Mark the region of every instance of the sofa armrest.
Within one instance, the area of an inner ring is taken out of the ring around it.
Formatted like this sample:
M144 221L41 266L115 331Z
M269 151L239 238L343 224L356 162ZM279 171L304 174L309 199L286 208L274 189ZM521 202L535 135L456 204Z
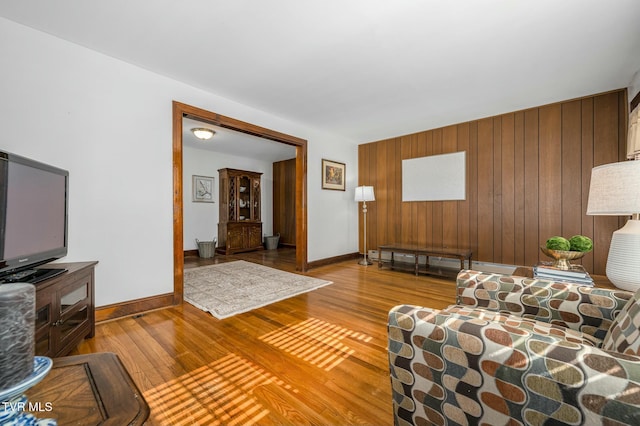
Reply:
M604 339L615 317L633 296L633 293L622 290L605 289L553 281L493 273L486 273L470 270L463 270L457 276L457 304L487 309L545 322L587 333L601 340Z
M606 424L609 418L611 424L640 424L640 358L567 341L555 335L543 335L517 326L517 320L501 323L414 306L402 305L391 309L388 321L389 355L395 424L508 424L510 418L525 424Z

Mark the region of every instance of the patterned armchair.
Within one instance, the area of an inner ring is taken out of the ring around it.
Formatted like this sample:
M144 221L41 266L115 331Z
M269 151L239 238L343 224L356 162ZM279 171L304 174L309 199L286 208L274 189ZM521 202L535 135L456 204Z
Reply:
M396 306L388 313L389 358L395 425L563 425L640 425L640 294L528 278L466 270L459 273L457 280L457 304L441 310L406 305Z

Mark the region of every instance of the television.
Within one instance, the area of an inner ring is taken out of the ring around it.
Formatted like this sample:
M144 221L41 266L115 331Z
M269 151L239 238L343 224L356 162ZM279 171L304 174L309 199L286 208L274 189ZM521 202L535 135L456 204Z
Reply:
M26 282L37 283L63 272L65 268L37 268L40 266L67 255L68 243L68 193L69 173L65 170L6 152L0 151L0 283L17 282Z

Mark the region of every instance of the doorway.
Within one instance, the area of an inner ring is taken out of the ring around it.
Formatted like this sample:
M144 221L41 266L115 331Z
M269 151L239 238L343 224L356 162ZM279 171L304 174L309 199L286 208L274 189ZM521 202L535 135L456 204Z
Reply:
M299 138L228 117L209 111L174 101L173 108L173 212L174 285L173 304L180 304L183 299L184 273L183 218L183 176L182 153L183 145L182 136L183 118L186 117L273 141L293 146L296 150L295 194L296 228L296 270L304 272L308 269L307 252L307 202L306 197L307 141Z

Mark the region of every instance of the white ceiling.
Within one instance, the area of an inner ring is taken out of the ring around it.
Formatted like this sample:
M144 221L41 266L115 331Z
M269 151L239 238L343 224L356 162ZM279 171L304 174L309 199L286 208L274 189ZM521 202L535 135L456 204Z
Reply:
M259 1L237 0L120 0L98 1L76 0L27 0L0 2L0 16L46 32L125 61L287 119L350 138L357 144L628 86L640 66L640 0L265 0Z
M237 156L253 158L269 162L274 162L294 158L296 157L296 147L264 138L258 137L187 118L183 118L183 145L198 149L207 150ZM211 139L204 141L195 137L191 130L194 128L209 128L216 132Z

